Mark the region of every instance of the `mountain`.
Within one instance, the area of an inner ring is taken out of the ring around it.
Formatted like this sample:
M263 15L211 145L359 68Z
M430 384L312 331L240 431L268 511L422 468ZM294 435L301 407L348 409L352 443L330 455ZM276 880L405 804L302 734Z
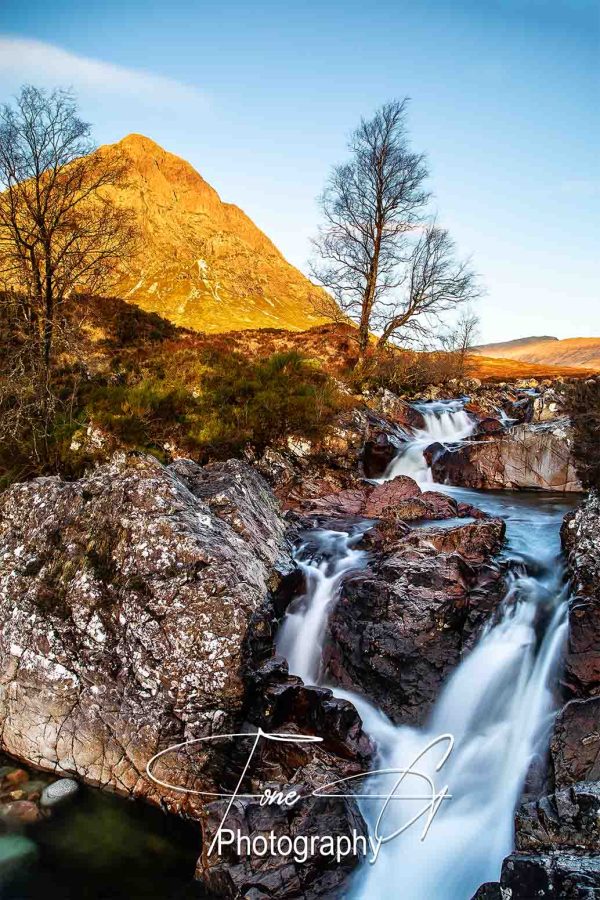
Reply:
M498 358L565 367L583 367L595 370L600 370L600 338L572 338L560 340L554 337L542 336L544 337L530 337L504 342L481 345L475 348L475 352L489 358Z
M119 154L127 166L126 186L110 190L115 204L126 206L135 212L141 234L140 249L136 257L128 262L115 294L149 311L156 312L178 325L207 332L222 332L239 329L273 327L294 330L307 329L324 321L314 310L314 300L324 293L286 261L274 245L237 206L222 201L217 193L189 163L166 151L150 139L136 134L131 134L116 144L103 146L98 152Z

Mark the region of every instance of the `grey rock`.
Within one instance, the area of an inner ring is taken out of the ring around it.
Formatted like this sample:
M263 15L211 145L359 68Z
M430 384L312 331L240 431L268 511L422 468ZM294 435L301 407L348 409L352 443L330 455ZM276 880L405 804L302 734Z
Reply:
M40 805L45 808L52 808L70 800L76 795L79 789L78 783L75 779L63 778L46 786L42 792L40 799Z
M579 783L533 802L523 804L516 813L516 848L522 851L542 851L566 849L593 851L600 848L600 781Z
M504 861L500 882L496 885L492 884L483 885L474 896L472 900L533 900L538 897L547 900L596 900L600 894L600 856L583 856L565 853L537 854L514 853Z
M145 775L146 763L158 750L182 740L225 729L241 714L244 695L244 643L250 617L266 599L278 564L291 566L277 503L260 477L239 460L207 470L182 461L167 469L151 457L119 455L78 482L49 477L15 485L0 496L0 615L4 625L0 638L0 711L2 748L44 770L73 774L87 783L165 803L178 812L188 804L184 795L165 794ZM197 753L193 759L166 756L156 775L179 784L211 784L215 773L204 772Z

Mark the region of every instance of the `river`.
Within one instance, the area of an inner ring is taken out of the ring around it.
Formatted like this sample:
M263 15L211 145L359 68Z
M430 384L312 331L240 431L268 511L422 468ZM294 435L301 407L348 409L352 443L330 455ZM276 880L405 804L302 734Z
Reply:
M560 527L564 513L574 505L572 499L538 492L483 492L434 484L422 451L435 441L453 448L470 435L474 426L459 400L418 406L425 419L425 428L414 430L410 443L394 458L382 480L408 474L426 489L442 491L504 519L508 528L503 556L510 562L506 594L498 621L488 627L445 684L429 718L421 728L397 726L365 698L328 684L337 695L353 701L377 747L376 769L405 769L430 742L442 735L452 735L453 747L440 773L435 771L442 752L438 744L419 761L419 770L447 788L450 798L443 801L423 840L423 818L382 846L377 862L361 865L350 889L351 900L385 900L401 896L403 900L470 900L481 883L498 880L503 859L513 850L513 817L532 761L546 752L554 711L554 692L567 630L567 593L560 550ZM329 613L338 596L344 577L368 564L368 554L357 546L371 523L359 522L348 531L313 530L299 547L296 556L307 577L307 593L290 607L278 633L277 650L288 659L290 671L312 684L325 684L321 661ZM423 801L414 799L415 780L406 779L387 808L381 832L390 835L423 810ZM387 797L399 776L380 774L369 778L360 793ZM373 835L383 802L362 798L360 807Z

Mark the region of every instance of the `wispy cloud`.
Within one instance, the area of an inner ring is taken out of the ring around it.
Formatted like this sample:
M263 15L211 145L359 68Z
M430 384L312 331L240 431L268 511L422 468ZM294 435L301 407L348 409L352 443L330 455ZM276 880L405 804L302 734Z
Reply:
M49 86L72 87L77 91L127 96L155 103L205 103L207 97L199 90L172 79L141 70L133 69L74 54L54 45L30 39L0 35L0 75L16 79L21 83L34 83Z

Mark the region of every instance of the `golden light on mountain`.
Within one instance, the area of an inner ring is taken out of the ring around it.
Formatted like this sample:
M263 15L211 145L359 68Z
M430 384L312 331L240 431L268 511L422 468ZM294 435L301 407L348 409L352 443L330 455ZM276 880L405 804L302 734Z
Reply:
M315 298L323 294L302 273L287 262L275 246L237 206L222 201L217 193L189 163L166 151L147 137L131 134L116 144L101 148L101 152L121 153L127 168L127 185L113 193L114 202L131 208L136 215L141 237L137 258L129 260L116 294L148 311L156 312L179 325L207 332L221 332L240 329L274 327L295 330L306 329L324 321L315 311Z

